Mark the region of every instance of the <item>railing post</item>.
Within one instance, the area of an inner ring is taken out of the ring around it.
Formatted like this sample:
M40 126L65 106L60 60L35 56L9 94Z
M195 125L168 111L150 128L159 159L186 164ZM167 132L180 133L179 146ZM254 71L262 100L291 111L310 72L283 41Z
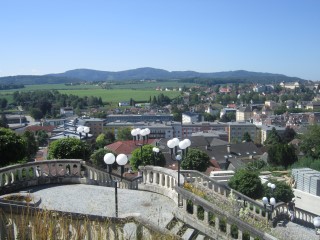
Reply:
M215 229L218 231L220 231L219 227L220 223L219 225L220 221L220 220L218 216L215 216Z

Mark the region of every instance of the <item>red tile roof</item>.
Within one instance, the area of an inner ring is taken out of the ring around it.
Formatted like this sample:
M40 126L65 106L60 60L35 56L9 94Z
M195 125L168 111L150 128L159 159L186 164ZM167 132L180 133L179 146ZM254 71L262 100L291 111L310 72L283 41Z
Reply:
M26 127L26 131L35 132L42 130L46 131L47 132L51 132L53 131L55 127L53 126L40 126L32 125L34 126L30 126Z
M139 147L140 146L136 146L133 140L129 140L125 141L118 141L114 143L107 145L106 148L118 154L122 153L128 155L132 153L132 151ZM158 140L156 139L153 139L149 140L148 144L152 144Z

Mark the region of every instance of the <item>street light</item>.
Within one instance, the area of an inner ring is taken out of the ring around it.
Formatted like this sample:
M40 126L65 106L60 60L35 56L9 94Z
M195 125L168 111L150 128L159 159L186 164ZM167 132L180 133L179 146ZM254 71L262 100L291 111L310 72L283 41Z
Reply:
M135 145L140 147L140 150L141 162L143 162L143 146L147 144L149 139L150 129L148 128L142 129L138 128L131 130L131 136L132 134Z
M320 217L318 216L314 218L313 220L314 228L315 226L316 235L320 235Z
M264 209L267 210L266 207L268 203L271 207L271 217L274 209L274 205L275 207L276 202L275 198L271 197L270 199L270 203L267 197L263 197L262 200L264 205ZM270 215L269 214L268 218L271 219Z
M89 131L90 133L90 128L86 126L79 126L77 129L78 134L79 132L79 136L81 141L82 133L85 133L85 138L89 137L88 136Z
M155 167L156 163L156 157L160 151L159 148L155 147L154 146L152 150L153 152L153 164Z
M173 158L173 153L175 156L175 160L179 161L178 162L178 186L180 186L180 164L184 157L187 155L189 146L191 145L191 141L189 139L185 139L181 141L177 138L174 138L167 141L167 145L170 149L171 157L172 160ZM181 154L181 155L176 153L178 153L178 146L179 146Z
M272 195L273 195L274 190L276 187L276 185L269 182L267 185L270 189L271 187Z
M77 127L77 132L79 133L79 137L81 141L82 133L86 134L85 135L85 140L88 136L89 131L90 133L90 128L86 126L81 126ZM83 149L83 160L85 160L85 146Z
M124 154L120 154L116 157L111 153L106 153L104 157L104 161L108 166L108 170L110 174L112 170L111 171L112 164L116 161L118 165L122 166L121 167L121 182L124 170L124 166L128 161L128 159L126 155ZM117 218L118 216L118 197L117 192L118 184L118 180L114 180L115 194L115 214Z

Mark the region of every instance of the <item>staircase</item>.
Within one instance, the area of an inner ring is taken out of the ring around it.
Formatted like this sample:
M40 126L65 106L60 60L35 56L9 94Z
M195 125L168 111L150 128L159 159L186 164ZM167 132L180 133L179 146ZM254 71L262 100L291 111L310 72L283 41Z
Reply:
M211 238L200 232L196 229L193 228L187 224L178 219L174 217L167 225L166 228L174 235L179 237L180 239L185 240L211 240Z

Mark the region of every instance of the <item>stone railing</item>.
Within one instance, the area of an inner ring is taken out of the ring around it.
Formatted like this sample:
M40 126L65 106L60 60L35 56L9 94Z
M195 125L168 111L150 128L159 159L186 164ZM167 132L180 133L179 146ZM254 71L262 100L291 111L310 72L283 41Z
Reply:
M112 186L115 181L119 181L120 188L138 189L138 185L142 178L143 177L138 177L131 179L121 178L121 176L117 174L110 174L102 169L98 169L81 160L69 160L51 160L27 163L25 164L8 166L0 169L0 195L6 194L33 186L47 184L68 184L77 183L108 186Z
M272 236L264 232L257 229L257 228L234 216L228 212L223 210L217 206L194 194L182 188L175 188L179 194L182 201L181 207L184 211L177 211L175 214L178 218L195 228L209 236L215 239L240 239L247 238L253 239L257 238L262 239L268 239L272 240L277 239Z
M312 228L314 228L313 219L319 215L297 208L296 206L295 211L295 217L294 222L298 223L305 226ZM275 208L274 209L273 218L281 220L283 217L288 217L289 215L289 211L286 203L281 202L281 203L276 204Z
M139 189L142 190L150 191L158 193L167 196L172 199L177 203L178 203L178 194L175 189L175 186L178 185L178 176L177 172L172 170L160 167L149 166L145 166L143 167L139 167L139 168L142 173L143 178L142 182L139 186ZM184 182L184 178L182 175L180 178L180 183L182 186Z
M205 234L209 237L216 239L227 239L231 238L236 239L242 239L244 234L248 238L253 239L257 237L261 239L276 239L262 231L256 229L252 226L238 218L233 216L229 213L222 210L215 205L177 185L177 172L172 170L159 167L146 166L139 169L143 172L143 182L139 185L139 189L141 189L156 192L167 196L174 200L180 207L178 211L175 212L175 216L191 226ZM180 178L180 186L183 186L184 181L191 181L199 183L212 189L214 192L226 197L230 194L230 189L215 181L196 171L182 171L182 176ZM255 202L251 199L245 199L248 200Z
M186 181L192 183L193 183L206 189L214 194L218 194L226 198L228 197L231 192L231 189L234 196L237 201L239 205L240 204L244 207L248 206L248 208L250 212L250 214L261 219L267 219L268 215L264 209L264 205L263 204L252 199L246 196L215 180L197 171L189 170L182 170L181 172L184 176Z
M7 205L0 203L0 240L11 239L28 239L32 240L43 239L114 239L153 239L162 238L170 233L151 225L144 219L132 216L121 218L104 217L93 215L86 215L56 211L44 211L31 207Z

